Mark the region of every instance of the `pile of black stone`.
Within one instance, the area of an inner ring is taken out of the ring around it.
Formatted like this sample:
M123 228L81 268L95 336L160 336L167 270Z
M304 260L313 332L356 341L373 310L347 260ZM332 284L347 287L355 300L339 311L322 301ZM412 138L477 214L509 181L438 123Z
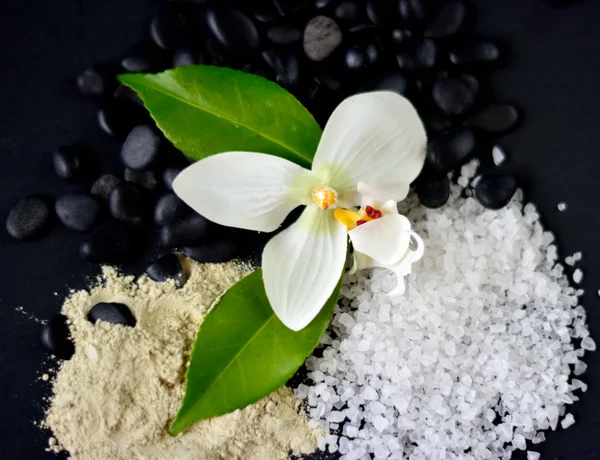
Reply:
M207 64L236 68L274 80L294 94L313 114L322 126L338 103L357 91L388 90L403 94L414 103L427 128L429 139L427 163L420 177L413 184L424 206L442 207L449 197L450 181L448 175L474 156L480 159L483 172L474 186L474 196L486 207L497 210L507 204L516 190L516 181L499 166L492 152L499 137L517 127L521 112L515 105L497 100L488 85L489 74L508 62L508 49L498 40L473 34L474 6L462 0L263 0L259 1L215 0L188 0L168 2L150 23L150 41L140 44L118 63L102 63L81 73L75 80L81 92L97 101L99 128L122 142L123 177L106 174L99 176L88 193L70 193L52 201L40 196L25 197L12 209L6 224L9 234L20 240L42 235L55 215L67 227L89 233L80 244L81 257L96 263L124 263L141 256L146 258L176 249L201 262L225 261L245 252L258 254L268 236L218 226L192 211L172 193L171 182L187 161L157 130L136 94L116 81L118 72L157 72L180 65ZM72 147L61 147L54 156L56 173L67 181L78 181L86 172L85 156Z

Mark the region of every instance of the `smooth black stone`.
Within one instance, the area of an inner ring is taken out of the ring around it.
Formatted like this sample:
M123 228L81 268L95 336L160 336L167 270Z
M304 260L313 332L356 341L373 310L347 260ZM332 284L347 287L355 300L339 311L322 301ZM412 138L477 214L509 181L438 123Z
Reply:
M77 84L79 91L83 94L90 96L101 96L105 94L107 90L108 84L104 75L96 69L91 68L84 71L77 76Z
M165 226L161 229L160 238L161 244L168 247L178 247L198 244L210 231L211 223L201 215L194 213L170 225Z
M370 20L375 24L379 26L383 26L397 22L398 14L397 4L396 0L367 0L366 7L367 14Z
M230 50L226 48L216 39L212 36L209 36L205 42L205 46L207 53L208 57L207 61L216 66L229 67L233 67L235 63L235 58L234 53Z
M116 324L125 326L134 327L137 321L127 306L121 303L111 302L101 302L92 307L88 313L87 318L90 322L94 324L98 321L104 321L112 324Z
M126 86L122 85L118 85L113 94L114 98L132 102L141 107L144 107L144 103L137 93L132 89Z
M315 7L318 9L322 9L326 8L331 5L336 3L337 0L315 0Z
M358 44L352 45L345 50L344 60L345 68L352 71L364 70L376 63L379 58L380 50L376 43L362 43Z
M226 240L222 240L218 241L214 241L195 246L184 247L183 252L186 256L200 263L215 263L226 262L233 259L237 255L238 247L234 241Z
M161 67L161 57L156 53L146 50L140 50L122 59L121 66L128 72L140 73L158 71Z
M176 51L173 56L173 62L172 60L173 67L176 67L188 65L194 65L205 64L206 60L205 56L202 52L198 50L194 50L190 48L181 48Z
M150 25L150 35L154 43L161 48L167 50L174 48L184 40L185 34L185 30L187 26L187 20L183 15L170 11L158 15L153 18Z
M72 147L65 146L67 147L61 147L53 154L53 164L57 175L62 179L72 182L76 182L82 179L85 174L85 164L82 156L78 150Z
M121 222L131 225L140 225L143 223L146 207L146 200L144 194L139 187L129 182L122 182L113 189L108 198L108 202L109 210L113 218Z
M275 73L277 82L284 86L294 86L299 82L300 76L300 63L298 57L294 54L287 52L278 52L271 50L266 50L261 54L264 60Z
M363 4L356 1L343 1L334 9L334 17L339 23L347 26L362 22L365 15L365 8Z
M283 16L305 7L310 4L310 0L273 0L273 3L279 14Z
M167 254L157 260L147 267L146 271L145 271L149 278L158 282L165 282L170 280L174 280L177 287L182 288L186 281L186 276L179 258L176 254Z
M467 127L458 127L458 128L440 133L431 139L428 145L427 158L428 163L438 172L445 174L459 166L474 152L476 145L476 139L472 130Z
M452 120L446 117L438 117L432 116L427 118L426 123L427 121L427 127L437 133L450 129L452 125Z
M79 248L80 254L84 260L95 263L118 264L130 262L134 255L136 249L134 236L130 229L124 225L117 222L109 221L99 225L86 239Z
M473 93L476 94L479 92L480 85L478 80L472 75L468 74L462 74L458 77L465 82Z
M408 29L400 28L396 28L392 30L391 34L394 44L400 46L404 45L408 43L412 40L413 36L412 32Z
M143 122L146 118L146 114L143 108L128 100L122 99L114 99L109 103L105 104L98 112L97 118L100 128L106 133L111 136L121 139L125 138L132 129L137 125Z
M160 150L161 137L157 130L151 126L147 125L139 125L134 127L125 140L121 149L121 157L125 166L128 168L136 170L144 170L151 166L157 158Z
M425 36L431 38L442 38L451 36L457 33L463 24L466 16L466 4L462 1L452 1L445 4L437 15L426 27L424 33Z
M517 181L513 176L505 174L487 173L481 176L475 187L474 195L478 202L488 209L497 210L502 208L509 203L516 191L517 187Z
M119 178L111 174L104 174L97 179L94 183L91 188L91 194L97 196L102 199L107 199L112 191L121 181Z
M58 198L55 203L55 211L59 219L65 226L78 231L89 231L97 224L100 216L100 205L98 199L94 196L82 193L68 193Z
M172 190L172 186L173 182L177 176L181 172L181 168L174 168L170 167L172 168L166 168L163 172L163 173L162 177L164 186L169 190Z
M401 73L391 73L389 74L385 74L371 80L364 85L362 89L371 91L375 90L386 91L391 91L400 94L405 94L408 87L408 81Z
M313 17L306 25L303 38L303 46L305 53L310 60L317 62L323 61L328 58L342 42L342 31L334 20L326 16L321 16Z
M403 70L412 71L422 71L430 69L435 66L437 58L437 49L433 40L426 39L416 44L408 50L397 55L398 66Z
M9 235L15 239L22 240L33 238L40 235L46 229L50 222L52 214L50 206L45 198L38 196L29 196L20 200L10 211L6 221L6 228Z
M207 11L206 16L208 25L215 38L225 47L233 51L242 53L256 49L259 43L259 37L257 29L251 19L239 10L231 8L211 8Z
M315 72L315 81L320 85L333 91L338 91L341 87L341 83L340 79L335 76L330 70L320 69ZM317 89L313 88L313 93Z
M190 214L193 211L174 193L167 193L158 199L154 211L154 222L158 225L163 226L172 224L177 221Z
M399 0L398 5L398 10L400 17L405 23L410 24L416 24L420 23L424 20L425 16L425 6L423 0Z
M279 45L289 45L300 41L302 37L302 33L296 26L290 25L284 25L280 26L276 26L272 27L267 30L267 36L270 41L274 44Z
M140 187L147 190L155 190L158 185L158 180L154 171L138 171L127 168L124 171L124 177L125 181L135 184Z
M70 330L67 321L67 317L61 314L58 314L45 324L42 330L40 339L43 346L47 348L53 355L60 359L69 360L75 352L75 347L70 334Z
M274 21L280 17L273 3L267 1L257 0L252 8L254 18L259 22L264 23L268 23Z
M435 82L432 88L432 97L435 104L442 113L448 116L458 116L463 114L473 106L476 96L471 87L462 79L458 77L450 77Z
M509 131L517 125L520 117L518 109L514 106L509 104L492 104L485 107L468 121L469 125L477 127L489 133L498 134Z
M501 52L499 47L495 42L487 40L475 40L449 52L449 58L452 63L458 65L487 64L491 64L497 62L501 59Z
M450 194L450 182L446 174L438 177L428 177L420 178L416 183L416 192L421 203L428 208L435 209L444 205L448 201Z

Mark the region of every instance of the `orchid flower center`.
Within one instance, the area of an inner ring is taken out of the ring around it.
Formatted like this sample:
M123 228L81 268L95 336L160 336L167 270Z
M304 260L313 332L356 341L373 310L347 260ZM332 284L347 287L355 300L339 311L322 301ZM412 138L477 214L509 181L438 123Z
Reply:
M319 207L324 210L331 209L336 209L338 200L338 195L336 191L332 188L328 186L318 186L313 190L311 195L313 200L317 205Z
M358 211L354 211L345 209L336 209L334 213L334 217L343 224L344 224L349 231L368 222L382 217L382 213L381 211L370 206L366 206L365 208Z

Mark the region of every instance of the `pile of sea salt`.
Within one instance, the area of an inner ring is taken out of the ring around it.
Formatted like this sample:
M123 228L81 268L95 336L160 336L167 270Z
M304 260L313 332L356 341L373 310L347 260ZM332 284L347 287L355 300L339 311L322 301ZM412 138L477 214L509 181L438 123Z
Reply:
M475 174L476 163L464 167L458 185L453 186L450 202L439 210L426 210L414 197L406 201L402 210L426 243L424 259L414 265L403 296L389 297L385 294L395 286L395 276L384 270L364 271L346 278L330 332L322 338L323 356L307 360L312 386L300 385L295 395L307 399L312 423L320 425L329 434L320 440L320 449L340 452L344 460L372 459L510 459L512 450L525 449L527 439L536 445L545 439L543 430L569 427L575 419L566 409L588 387L576 377L585 372L584 351L596 349L586 326L586 312L577 299L584 292L570 287L550 232L544 231L534 205L523 206L520 191L506 208L498 211L486 210L472 198L464 196L464 187ZM530 450L527 458L536 460L540 454Z

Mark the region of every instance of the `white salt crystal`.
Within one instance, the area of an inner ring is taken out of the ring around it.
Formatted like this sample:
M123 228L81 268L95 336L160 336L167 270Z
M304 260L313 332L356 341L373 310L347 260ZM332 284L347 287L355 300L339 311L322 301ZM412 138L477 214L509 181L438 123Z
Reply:
M565 415L561 422L561 427L564 429L566 429L575 423L575 420L572 414L569 413Z
M493 160L495 165L499 165L503 163L506 159L506 156L502 148L501 148L497 145L493 147L492 154Z
M573 280L574 282L579 284L582 280L583 276L583 272L579 269L576 269L573 274Z
M581 347L586 350L593 351L597 350L596 349L596 344L594 340L590 337L586 337L582 339L581 343Z
M389 423L386 418L383 417L379 415L377 415L373 417L373 424L376 429L380 432L382 432L388 427Z
M567 210L567 203L565 202L559 202L557 206L557 209L561 212L563 212Z
M531 451L527 451L527 460L539 460L541 454L537 452Z
M583 255L581 251L577 251L579 252L575 252L572 256L574 261L581 261L583 256Z

